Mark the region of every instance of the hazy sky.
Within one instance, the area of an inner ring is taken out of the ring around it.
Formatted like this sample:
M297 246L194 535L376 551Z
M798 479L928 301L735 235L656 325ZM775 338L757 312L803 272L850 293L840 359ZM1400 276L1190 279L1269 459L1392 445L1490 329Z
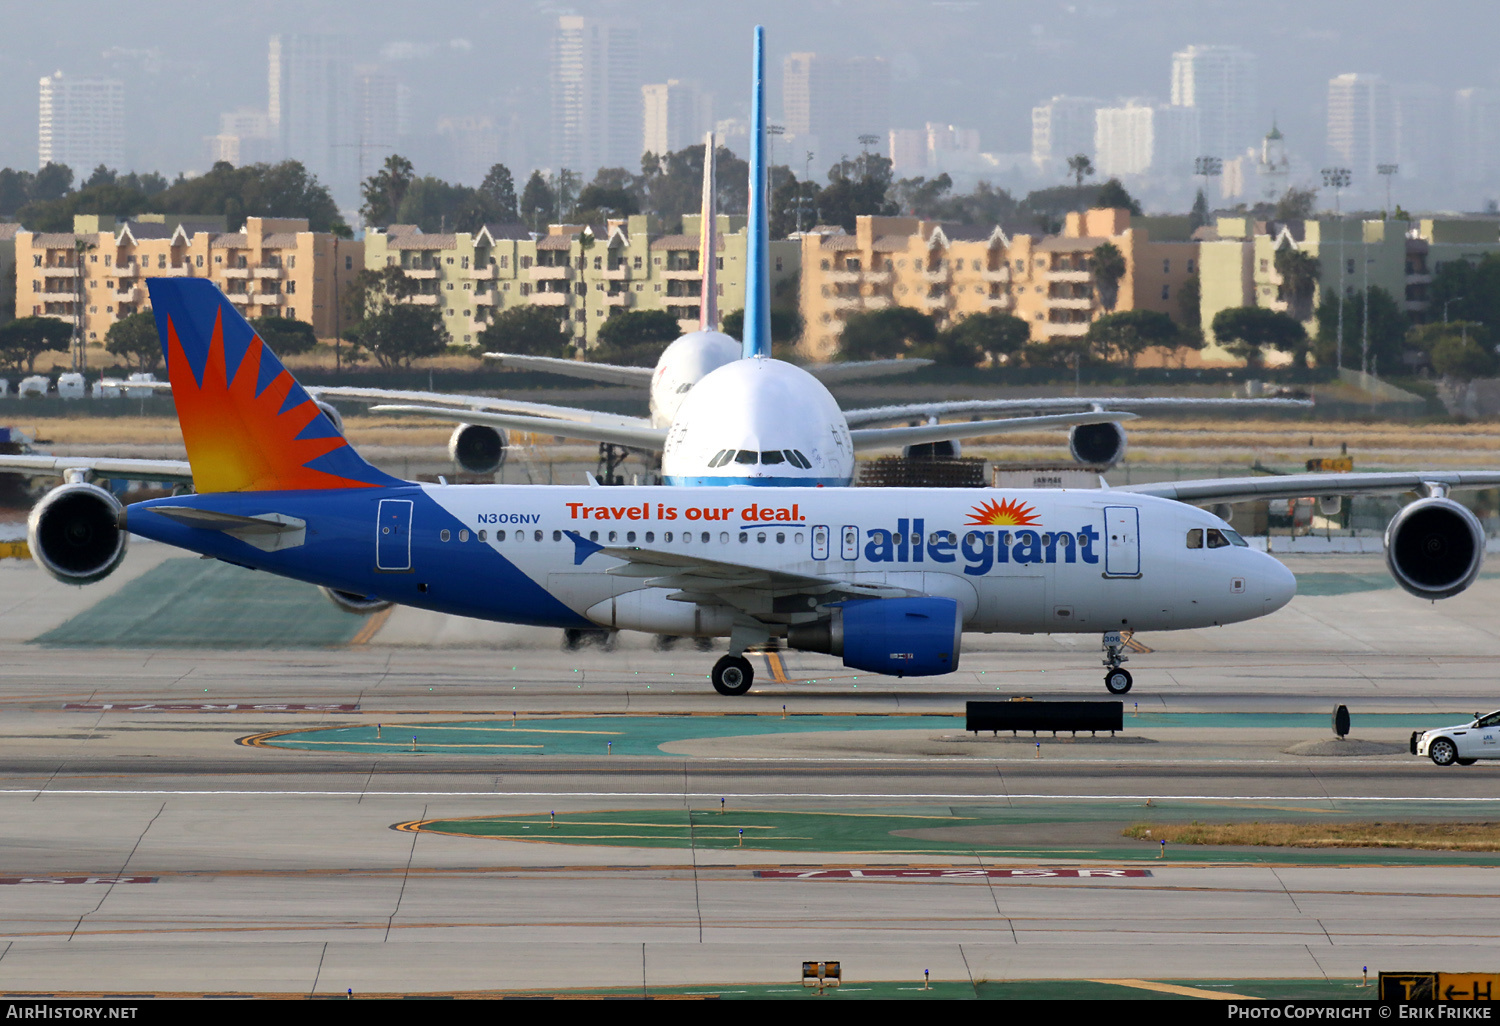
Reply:
M1238 44L1259 55L1260 104L1267 126L1274 110L1292 148L1314 164L1323 157L1323 109L1328 78L1349 71L1381 74L1393 82L1429 83L1444 90L1500 84L1495 48L1500 8L1493 0L1190 0L1073 3L1009 0L769 0L752 4L673 0L582 0L569 4L508 0L363 0L359 2L169 0L109 4L94 0L0 1L0 165L35 166L39 77L58 69L74 75L108 74L127 81L131 160L138 170L204 168L204 136L215 133L220 111L266 103L266 41L274 32L345 32L371 63L385 61L412 87L415 129L423 132L440 116L522 114L538 155L546 154L547 43L558 13L617 14L641 23L645 81L694 77L716 92L718 117L743 113L748 89L750 25L767 25L773 117L778 110L781 56L800 50L887 57L893 66L892 116L897 127L939 120L979 129L984 150L1011 152L1029 150L1030 107L1055 93L1168 98L1170 53L1188 44Z

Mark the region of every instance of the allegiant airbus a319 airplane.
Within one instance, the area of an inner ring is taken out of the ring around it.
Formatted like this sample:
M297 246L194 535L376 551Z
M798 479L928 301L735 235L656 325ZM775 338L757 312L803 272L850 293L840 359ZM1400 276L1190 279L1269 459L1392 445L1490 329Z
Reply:
M0 456L0 470L61 473L66 481L36 504L29 521L29 544L37 564L61 581L82 585L108 576L124 559L129 533L158 540L220 560L318 585L352 609L390 602L483 619L566 628L625 628L668 635L729 638L729 651L712 669L713 686L723 694L744 694L754 681L745 649L770 644L838 656L850 667L904 677L945 674L958 667L963 632L1102 633L1108 690L1120 695L1133 685L1121 649L1121 631L1202 628L1260 617L1290 601L1296 582L1278 560L1249 548L1224 520L1191 504L1366 493L1425 493L1395 514L1386 531L1387 564L1399 585L1422 599L1445 598L1465 590L1478 575L1486 546L1483 528L1471 511L1447 497L1449 489L1500 486L1497 472L1334 474L1207 480L1080 490L862 489L735 485L656 487L416 484L396 479L367 463L210 280L147 279L189 461L181 462L79 457ZM198 493L123 505L90 477L190 481ZM761 289L746 305L746 346L768 352L767 297ZM752 193L752 249L766 247L764 208ZM753 374L783 373L764 356L740 361Z

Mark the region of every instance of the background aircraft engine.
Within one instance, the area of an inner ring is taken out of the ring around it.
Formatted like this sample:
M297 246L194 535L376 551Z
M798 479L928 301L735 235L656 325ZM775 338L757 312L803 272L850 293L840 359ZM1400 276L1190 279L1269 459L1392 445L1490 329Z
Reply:
M341 435L345 434L344 423L341 416L335 407L331 404L324 401L315 400L315 404L318 408L332 423L334 427Z
M958 439L942 441L905 446L902 453L904 458L913 459L958 459L961 455L961 446Z
M1432 599L1447 598L1462 592L1477 578L1482 565L1486 539L1482 525L1470 510L1449 498L1430 497L1416 501L1404 507L1391 519L1385 534L1386 559L1389 570L1401 587L1419 598Z
M126 554L128 535L122 525L123 506L113 494L93 484L75 483L63 485L51 491L32 508L28 523L28 546L35 562L50 575L65 583L80 585L97 581L108 575L120 564Z
M788 642L791 648L842 656L846 666L896 676L923 676L947 674L958 667L962 627L962 612L957 600L940 597L855 600L834 608L831 618L790 628Z
M370 615L384 610L394 605L390 601L320 586L320 591L336 606L348 612L363 615Z
M1100 424L1079 425L1070 429L1069 444L1072 457L1077 463L1111 467L1125 457L1127 449L1127 439L1124 430L1116 423L1098 423Z
M489 426L460 424L454 431L449 440L448 449L451 459L465 471L474 474L489 474L497 472L504 463L506 448L506 438L502 432Z

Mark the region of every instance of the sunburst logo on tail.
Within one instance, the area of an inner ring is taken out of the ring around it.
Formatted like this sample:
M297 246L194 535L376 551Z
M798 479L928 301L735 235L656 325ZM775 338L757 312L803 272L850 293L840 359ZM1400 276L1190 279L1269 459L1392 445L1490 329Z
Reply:
M968 525L1002 526L1023 526L1039 524L1039 520L1035 514L1034 508L1016 500L997 501L991 500L974 507L969 516Z

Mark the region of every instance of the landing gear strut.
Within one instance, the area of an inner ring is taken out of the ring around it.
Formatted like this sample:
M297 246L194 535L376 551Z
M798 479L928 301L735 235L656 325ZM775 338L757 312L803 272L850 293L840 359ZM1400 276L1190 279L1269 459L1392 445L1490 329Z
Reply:
M753 684L754 674L750 661L739 655L726 655L718 660L714 666L711 675L713 686L718 693L728 696L747 694Z
M1108 692L1115 695L1124 695L1131 690L1133 683L1132 675L1120 665L1129 659L1123 654L1126 640L1119 631L1110 631L1103 634L1103 647L1105 654L1103 664L1107 669L1105 677L1105 686Z

